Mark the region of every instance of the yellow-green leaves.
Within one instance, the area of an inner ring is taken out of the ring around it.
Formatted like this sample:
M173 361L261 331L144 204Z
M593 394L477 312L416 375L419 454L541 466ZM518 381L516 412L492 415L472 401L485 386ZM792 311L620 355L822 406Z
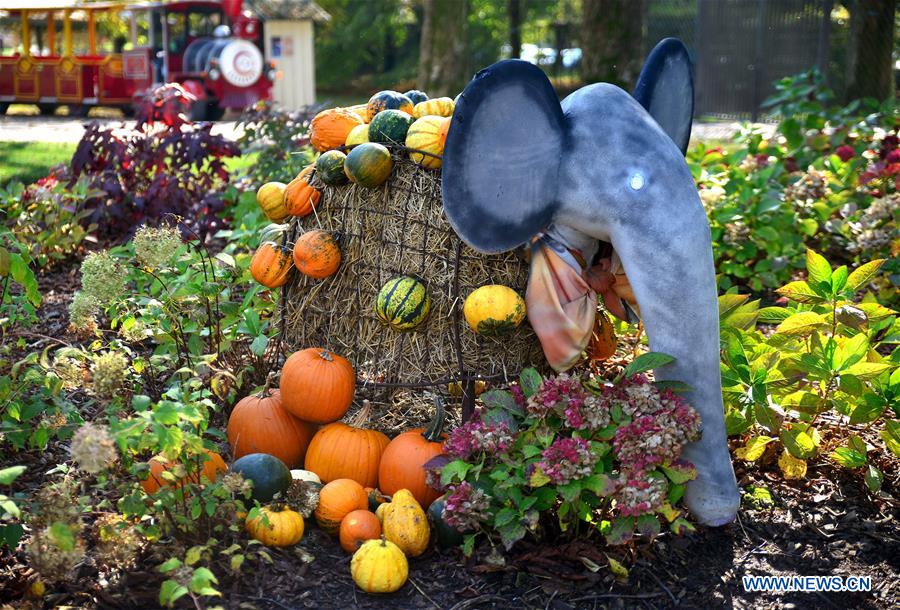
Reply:
M776 439L766 436L754 436L749 439L744 447L739 448L735 450L735 457L750 462L756 461L763 455L768 444Z
M787 335L804 335L809 334L818 328L824 326L830 322L828 315L809 311L804 311L792 315L779 324L776 330L777 333Z
M849 289L856 291L870 282L884 263L886 259L877 259L862 265L849 274L846 284Z
M785 450L779 459L778 464L783 474L786 479L801 479L806 476L807 468L807 464L805 460L793 457L789 452Z

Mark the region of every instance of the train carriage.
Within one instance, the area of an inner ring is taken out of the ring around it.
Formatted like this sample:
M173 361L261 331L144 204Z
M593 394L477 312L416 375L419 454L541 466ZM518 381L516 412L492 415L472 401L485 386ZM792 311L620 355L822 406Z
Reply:
M261 21L250 12L243 9L241 0L198 0L148 3L99 2L85 3L80 0L0 0L0 11L17 23L19 44L13 55L0 54L0 113L4 113L11 103L37 104L42 113L51 113L59 106L67 105L75 113L84 115L92 106L116 106L130 113L136 96L156 84L179 83L197 98L192 110L194 120L217 119L228 109L241 109L261 99L269 99L275 74L274 66L265 60ZM98 21L108 14L117 14L121 23L127 24L128 35L116 37L111 48L102 48L98 40ZM73 31L77 28L86 34L86 44L76 50ZM35 35L34 23L41 23L39 41Z

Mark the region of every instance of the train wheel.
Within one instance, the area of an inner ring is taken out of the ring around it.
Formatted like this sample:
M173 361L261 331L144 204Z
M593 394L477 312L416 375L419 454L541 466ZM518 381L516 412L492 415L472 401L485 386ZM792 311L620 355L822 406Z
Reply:
M191 106L189 116L191 120L196 122L209 120L208 117L208 103L204 100L196 100Z
M208 103L207 110L207 120L214 121L221 120L225 113L227 109L220 107L218 103L213 101Z
M87 117L91 107L87 105L82 104L80 105L68 105L69 113L69 117L83 118Z

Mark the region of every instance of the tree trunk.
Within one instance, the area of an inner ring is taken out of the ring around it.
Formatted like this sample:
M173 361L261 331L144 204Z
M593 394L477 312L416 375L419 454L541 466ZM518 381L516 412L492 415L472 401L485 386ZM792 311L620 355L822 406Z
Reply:
M418 88L427 92L431 97L446 96L455 96L464 86L468 80L469 74L467 62L467 19L469 11L469 0L424 0L424 9L417 84Z
M884 100L892 96L894 89L892 65L892 54L896 4L896 0L856 0L851 5L851 32L848 68L849 73L847 93L847 100L869 97Z
M646 11L646 0L582 0L583 9L580 37L582 53L581 67L582 77L585 83L604 82L615 84L629 91L634 87L642 64L642 50L643 34Z
M509 35L509 42L511 49L510 58L519 58L521 55L521 28L522 18L521 11L522 5L521 0L509 0L507 5L508 11Z

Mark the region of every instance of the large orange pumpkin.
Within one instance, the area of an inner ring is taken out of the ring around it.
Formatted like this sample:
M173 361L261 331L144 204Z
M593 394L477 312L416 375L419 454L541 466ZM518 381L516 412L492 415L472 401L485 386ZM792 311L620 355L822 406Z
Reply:
M359 483L350 479L338 479L325 485L319 492L319 502L314 514L316 521L323 530L331 534L336 534L344 517L354 510L363 510L367 508L368 500L365 490Z
M344 144L348 134L354 127L364 123L359 115L352 111L345 108L331 108L318 113L312 120L310 124L310 142L318 151L322 152L340 147Z
M303 217L312 213L319 201L321 196L321 192L309 183L310 176L315 168L315 164L310 164L301 171L287 186L284 193L285 206L288 214L295 216Z
M251 259L250 270L252 277L261 284L269 288L276 288L285 284L293 264L290 249L270 241L261 244Z
M179 462L167 459L162 456L155 456L148 461L150 472L149 477L139 482L145 493L152 494L158 491L163 487L173 486L177 488L189 482L196 484L206 481L212 482L216 480L219 473L227 471L227 466L219 454L207 449L202 450L206 458L198 470L196 461L191 464L192 473L184 476L174 483L165 480L162 476L163 472L167 471L175 467ZM202 460L199 455L191 460Z
M439 399L435 399L436 413L434 418L427 429L414 429L400 434L391 441L382 454L379 470L379 489L387 495L392 495L403 488L409 490L421 506L428 506L441 494L426 484L426 472L423 466L434 457L443 453L443 429L445 414L443 402Z
M355 389L355 372L349 361L335 353L319 348L308 348L294 353L286 361L282 369L280 387L283 408L304 421L324 424L333 422L343 417L352 402Z
M338 269L341 259L341 253L339 245L331 233L320 230L314 230L305 233L297 239L294 246L293 255L294 264L301 273L316 279L322 279L333 275Z
M356 418L350 425L340 422L328 424L317 432L309 445L304 468L318 475L323 482L344 478L353 479L365 487L376 487L381 456L390 439L379 431L365 428L371 413L371 403L366 401Z
M290 468L301 467L309 444L315 433L315 426L296 418L283 408L280 391L276 389L270 393L266 387L260 395L251 395L240 400L232 411L227 424L227 437L235 459L251 453L264 453L272 455L280 459Z
M341 547L348 553L354 553L362 543L368 540L378 539L381 535L382 531L381 523L374 513L367 510L353 510L342 519L339 529L339 539Z

